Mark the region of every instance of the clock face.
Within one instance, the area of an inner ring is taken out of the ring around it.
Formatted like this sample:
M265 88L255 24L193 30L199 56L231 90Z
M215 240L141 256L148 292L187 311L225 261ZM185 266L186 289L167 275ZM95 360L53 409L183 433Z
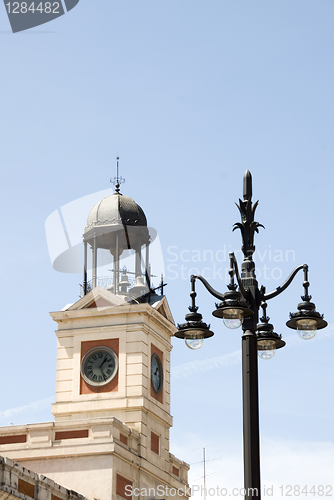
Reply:
M151 358L151 381L153 388L156 393L158 393L161 391L163 383L163 373L161 361L158 355L154 353Z
M81 364L81 374L86 383L93 386L101 386L110 382L115 376L118 370L118 359L116 354L111 348L100 346L102 347L96 347L88 351L83 358Z

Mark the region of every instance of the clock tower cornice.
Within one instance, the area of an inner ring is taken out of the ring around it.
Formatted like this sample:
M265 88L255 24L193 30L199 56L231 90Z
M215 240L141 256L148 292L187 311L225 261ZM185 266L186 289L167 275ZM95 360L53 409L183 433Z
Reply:
M173 336L176 330L175 324L171 320L166 318L152 306L146 303L142 304L115 306L100 308L92 308L71 310L50 312L51 317L58 325L58 331L65 330L73 330L85 328L90 328L86 323L84 327L81 322L86 322L88 318L93 322L96 318L102 326L101 320L107 327L106 321L110 318L111 320L110 326L136 324L140 323L147 324L151 321L168 331L169 335Z

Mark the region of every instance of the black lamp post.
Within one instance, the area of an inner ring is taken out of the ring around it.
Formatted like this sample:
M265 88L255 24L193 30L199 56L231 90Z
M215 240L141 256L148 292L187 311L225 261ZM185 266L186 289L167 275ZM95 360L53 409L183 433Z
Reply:
M300 270L304 270L304 280L303 284L305 291L301 302L298 306L298 312L291 314L287 326L297 330L302 339L310 339L316 334L316 330L326 327L327 323L317 311L308 294L308 265L299 265L283 284L267 294L264 286L259 287L256 279L254 262L252 256L255 250L254 241L254 235L262 225L254 221L254 216L258 201L252 206L252 178L250 172L246 171L243 181L243 195L244 201L240 200L238 206L241 216L241 222L234 225L233 230L237 228L241 229L243 258L240 277L236 259L234 254L230 252L230 284L226 293L222 294L213 289L210 285L201 275L191 275L191 294L192 304L189 308L190 313L185 316L186 322L179 325L175 336L184 339L189 348L196 349L202 345L204 339L213 336L210 326L202 321L202 315L197 312L198 308L195 304L195 281L200 280L211 294L221 301L212 313L215 317L222 318L226 326L230 328L236 328L242 325L242 367L243 389L243 425L244 447L244 477L245 499L249 500L260 499L260 464L259 441L258 378L258 355L264 359L270 359L278 348L284 347L285 343L275 331L266 314L267 301L283 292L290 284ZM259 319L259 310L261 306L263 310L263 316ZM238 286L234 281L236 275Z

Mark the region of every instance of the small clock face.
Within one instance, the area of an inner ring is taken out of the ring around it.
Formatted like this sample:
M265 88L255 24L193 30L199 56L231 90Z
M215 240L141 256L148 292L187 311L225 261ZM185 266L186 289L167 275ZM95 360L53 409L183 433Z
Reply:
M110 348L101 346L92 349L86 353L81 362L81 374L86 383L93 386L100 386L109 383L115 376L118 370L118 359L116 353Z
M161 361L158 355L154 353L151 358L151 380L153 388L156 393L158 393L161 391L163 383L163 373Z

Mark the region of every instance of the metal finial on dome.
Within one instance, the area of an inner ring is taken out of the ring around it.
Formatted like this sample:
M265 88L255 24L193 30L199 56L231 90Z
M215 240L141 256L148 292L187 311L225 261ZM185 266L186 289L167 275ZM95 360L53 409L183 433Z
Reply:
M120 191L120 184L125 182L125 178L119 176L119 157L116 157L116 177L110 179L110 182L114 184L115 188L115 193L119 193Z

